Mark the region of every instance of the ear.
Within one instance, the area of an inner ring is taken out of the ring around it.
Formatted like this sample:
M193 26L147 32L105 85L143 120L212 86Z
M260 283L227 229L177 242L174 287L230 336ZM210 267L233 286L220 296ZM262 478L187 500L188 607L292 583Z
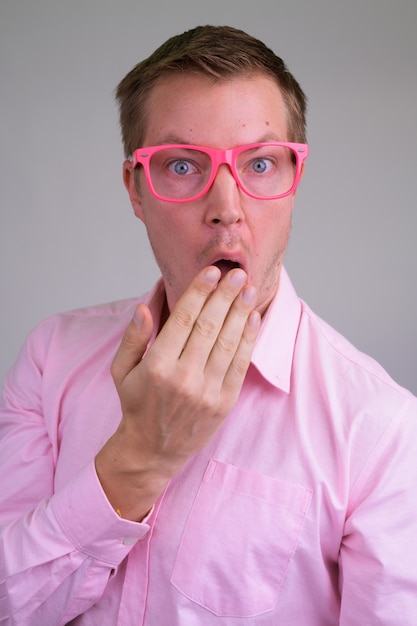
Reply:
M142 206L142 202L139 194L137 188L135 178L134 169L130 160L125 160L123 164L123 181L129 195L132 207L136 216L143 221L144 221Z
M305 159L301 165L300 173L300 177L299 181L300 183L302 179L304 174L305 161Z
M299 181L297 187L294 192L294 197L295 197L298 191L299 186L302 180L304 174L304 170L305 162L304 160L303 163L301 165Z

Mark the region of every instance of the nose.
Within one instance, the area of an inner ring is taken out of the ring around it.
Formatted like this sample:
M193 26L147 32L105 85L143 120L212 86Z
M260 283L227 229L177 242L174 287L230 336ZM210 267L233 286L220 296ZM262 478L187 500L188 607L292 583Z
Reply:
M244 214L241 202L241 192L228 165L222 163L218 170L214 181L206 196L207 207L206 214L206 222L209 224L220 224L227 226L238 223L244 219Z

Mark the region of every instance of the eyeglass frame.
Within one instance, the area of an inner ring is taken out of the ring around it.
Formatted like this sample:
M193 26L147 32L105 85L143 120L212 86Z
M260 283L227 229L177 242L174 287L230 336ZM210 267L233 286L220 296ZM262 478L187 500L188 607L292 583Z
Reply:
M189 144L163 144L155 146L146 146L135 150L128 158L134 170L139 165L143 166L148 187L156 198L166 202L184 203L197 200L206 194L211 187L217 175L220 165L224 164L228 165L235 181L241 191L250 197L260 200L275 200L291 195L295 190L300 182L302 171L302 166L309 153L309 144L290 142L259 142L257 143L247 144L227 149L221 149ZM150 170L150 163L152 156L160 150L174 148L197 150L209 156L212 168L207 182L199 193L189 198L174 199L165 197L157 193L153 185ZM280 146L289 148L295 156L295 174L293 183L290 189L285 193L267 197L259 196L248 191L242 184L237 173L235 166L237 155L244 151L267 146Z

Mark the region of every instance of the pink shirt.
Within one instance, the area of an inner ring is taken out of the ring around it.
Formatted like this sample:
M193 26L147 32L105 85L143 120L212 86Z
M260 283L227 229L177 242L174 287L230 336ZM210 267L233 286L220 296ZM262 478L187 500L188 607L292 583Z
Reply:
M279 291L266 316L239 402L213 440L173 480L143 524L120 519L106 499L95 473L93 458L120 421L120 407L108 368L137 301L130 300L58 315L41 323L28 339L18 361L5 382L0 421L0 525L0 624L30 626L81 625L209 626L213 624L263 626L416 626L417 620L417 399L394 383L372 359L361 354L298 299L284 271ZM156 316L161 307L163 292L161 282L148 300Z

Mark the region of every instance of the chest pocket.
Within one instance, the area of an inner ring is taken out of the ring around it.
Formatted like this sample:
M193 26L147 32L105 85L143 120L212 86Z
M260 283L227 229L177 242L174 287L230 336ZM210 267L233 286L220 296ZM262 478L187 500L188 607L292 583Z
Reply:
M298 544L300 535L311 499L312 493L309 489L217 461L212 459L208 467L187 522L177 556L171 582L184 596L219 616L240 617L250 617L272 610L276 604L279 590Z

